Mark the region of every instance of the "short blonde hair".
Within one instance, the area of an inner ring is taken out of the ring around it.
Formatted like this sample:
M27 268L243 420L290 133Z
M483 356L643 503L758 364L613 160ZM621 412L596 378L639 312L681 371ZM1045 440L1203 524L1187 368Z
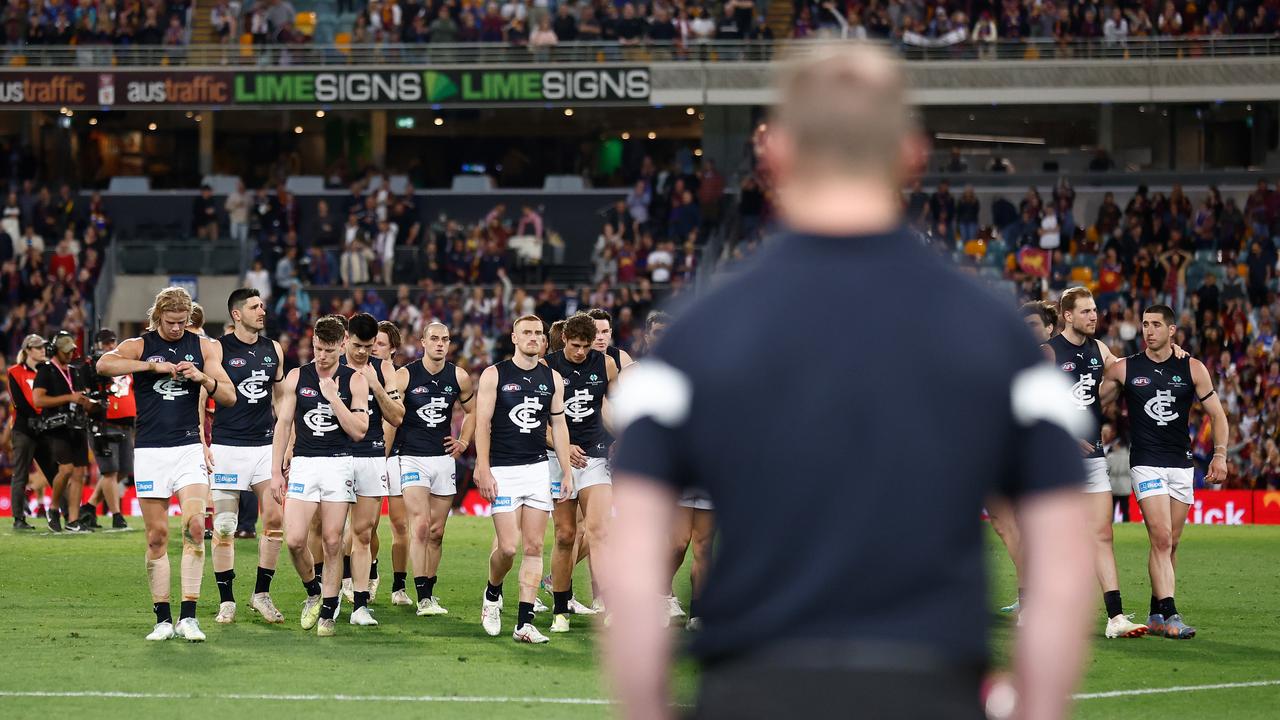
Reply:
M160 325L161 314L172 312L182 312L187 314L189 324L194 304L187 291L182 287L170 286L158 292L151 307L148 312L149 330L157 330Z
M188 326L197 332L203 329L205 318L203 307L197 302L193 302Z
M782 65L777 78L778 100L771 113L770 128L780 130L792 139L799 173L825 172L849 176L878 176L895 183L903 171L901 153L902 141L914 131L915 125L905 99L905 85L900 64L885 51L867 43L843 43L837 44L823 43L798 52Z

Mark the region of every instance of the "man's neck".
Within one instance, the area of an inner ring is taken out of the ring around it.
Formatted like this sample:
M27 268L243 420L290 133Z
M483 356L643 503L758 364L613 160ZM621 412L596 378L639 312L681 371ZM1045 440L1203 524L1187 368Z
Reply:
M68 366L66 362L61 361L56 355L50 359L53 364L61 369L65 370Z
M1091 338L1069 326L1066 326L1061 334L1071 344L1078 347L1083 345Z
M1163 362L1169 359L1172 355L1172 347L1167 345L1159 350L1153 350L1152 348L1148 347L1145 352L1150 359L1156 362Z
M239 324L236 324L233 334L241 342L251 345L256 343L259 339L259 335L258 331L251 330Z
M24 364L28 369L33 371L37 369L39 363L32 358L29 357L25 359Z
M443 370L446 363L446 359L434 360L428 357L424 356L422 360L422 364L427 371L432 374L437 374Z
M365 361L361 362L356 362L350 354L346 354L347 365L355 369L361 368L370 363L374 359L370 356L366 357Z
M513 363L518 367L525 370L532 370L538 365L538 357L526 355L522 352L518 351L513 355Z
M331 367L326 368L316 361L315 366L317 374L321 377L330 377L334 375L339 365L336 361Z
M781 214L790 228L797 232L828 236L845 236L879 234L891 231L900 223L899 198L896 192L882 181L857 178L834 178L824 174L820 179L794 181L779 190ZM859 202L848 202L851 197L859 198Z

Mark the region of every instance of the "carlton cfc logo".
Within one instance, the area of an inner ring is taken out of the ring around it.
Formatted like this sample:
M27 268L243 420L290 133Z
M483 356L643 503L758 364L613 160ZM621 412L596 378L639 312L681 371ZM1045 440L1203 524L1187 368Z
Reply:
M542 425L536 414L544 407L537 398L525 397L521 403L512 408L508 416L511 422L520 429L519 433L528 434Z
M246 361L242 358L232 358L228 363L231 367L240 368L246 366Z
M299 390L299 394L305 397L311 398L316 397L319 395L318 391L312 388L308 387L304 387Z

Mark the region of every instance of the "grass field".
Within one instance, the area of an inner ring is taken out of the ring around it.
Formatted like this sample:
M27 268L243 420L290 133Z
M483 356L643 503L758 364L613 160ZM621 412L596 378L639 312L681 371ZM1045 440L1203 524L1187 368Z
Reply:
M450 616L418 619L410 608L390 607L390 537L383 527L383 585L375 607L379 628L355 628L340 620L337 637L322 641L296 626L303 590L284 556L272 592L288 620L284 627L265 626L246 610L257 556L254 542L237 542L239 622L229 627L213 624L217 594L208 563L200 619L209 641L202 645L142 642L153 621L145 591L141 532L55 537L39 533L16 536L0 525L0 645L6 649L8 671L0 677L0 718L32 718L72 712L102 718L174 715L233 717L250 712L288 718L334 712L350 718L589 718L609 716L590 627L580 620L571 634L554 636L547 646L516 645L509 636L515 608L515 573L508 578L504 635L489 639L479 628L479 603L492 526L486 518L451 519L437 591ZM1280 621L1268 606L1280 593L1280 527L1191 527L1181 549L1179 607L1202 634L1190 643L1153 639L1096 642L1082 693L1280 679ZM1280 686L1080 700L1076 715L1082 718L1277 717ZM1125 609L1146 618L1145 541L1140 526L1117 529ZM1002 549L994 541L989 551L996 572L992 607L1013 596L1013 580ZM1001 662L1012 637L1006 618L995 618L995 654ZM677 673L676 685L681 701L691 700L695 675L686 662ZM16 693L91 693L82 697L12 695ZM175 531L171 558L180 552ZM678 588L687 598L687 579ZM348 696L341 701L313 699Z

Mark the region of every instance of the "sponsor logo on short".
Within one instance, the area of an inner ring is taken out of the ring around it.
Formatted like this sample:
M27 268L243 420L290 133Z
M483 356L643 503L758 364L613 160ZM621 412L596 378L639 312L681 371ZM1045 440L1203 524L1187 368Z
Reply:
M504 392L518 392L522 390L520 384L510 383L505 385L500 389Z
M236 485L238 478L238 474L230 473L214 473L213 480L215 485Z
M1065 372L1071 372L1075 370L1076 366L1074 362L1067 362L1060 365L1061 369Z
M302 493L305 491L305 487L303 483L291 483L289 487L289 492Z
M228 363L231 367L240 368L246 366L246 360L237 357L229 360Z
M305 397L317 397L319 394L317 390L313 388L309 387L304 387L299 390L299 394Z
M135 483L135 490L138 492L152 492L154 485L153 481L139 481Z
M508 496L500 496L495 498L492 505L494 508L505 507L511 507L512 503L512 498Z
M1144 387L1151 384L1150 378L1144 376L1135 377L1132 381L1132 385L1136 387Z
M555 481L551 483L551 493L558 496L561 491L562 487L562 481Z
M402 484L409 484L419 482L420 478L420 473L416 472L406 472L401 474L401 480Z
M1139 493L1142 493L1163 488L1163 481L1157 478L1157 479L1148 480L1139 482L1138 487Z

